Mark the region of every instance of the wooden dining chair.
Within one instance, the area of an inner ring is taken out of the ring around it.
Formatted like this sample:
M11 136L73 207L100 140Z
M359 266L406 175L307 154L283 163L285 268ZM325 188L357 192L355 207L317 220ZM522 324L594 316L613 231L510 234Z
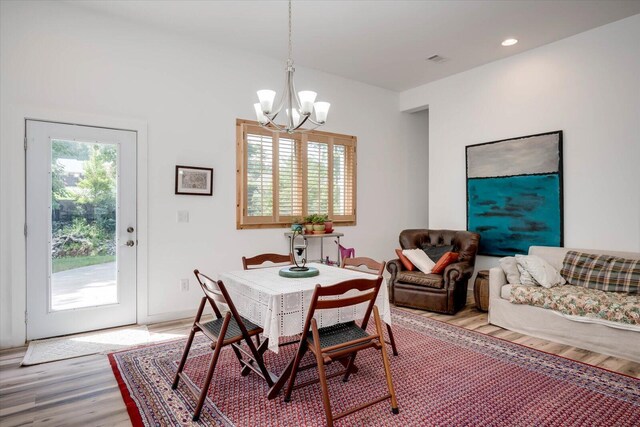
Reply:
M320 382L324 407L328 427L333 426L333 421L377 403L390 399L393 414L399 413L398 406L393 385L380 317L375 302L382 280L380 275L375 280L355 279L324 287L316 285L310 304L298 350L295 357L285 396L285 402L291 401L292 390ZM354 367L356 353L369 348L380 350L388 389L388 394L335 415L332 412L328 389L327 380L343 374L343 381L347 381ZM368 301L367 308L360 327L353 321L325 327L319 329L314 315L316 311L354 306ZM309 369L315 366L318 370L318 379L306 381L296 385L295 382L298 371ZM349 358L346 368L330 375L326 375L325 366L335 361ZM316 363L300 367L300 362L308 350L315 356ZM366 324L373 310L376 334L371 335L366 332ZM354 295L344 296L347 292L356 290L361 292ZM332 299L320 299L328 296Z
M245 376L254 371L267 382L270 388L274 383L274 379L269 371L265 367L262 355L266 350L268 341L264 340L263 344L256 348L251 338L263 332L262 328L239 315L222 281L216 281L201 273L197 269L193 271L205 295L201 300L195 319L172 385L172 389L177 389L180 378L184 378L183 370L196 333L201 332L212 342L211 347L214 351L202 389L198 390L190 381L184 380L189 389L196 397L198 401L193 417L193 421L198 421L212 378L222 348L230 345L241 365L241 374ZM207 301L215 313L215 319L207 322L202 322L201 318ZM223 316L216 303L227 305L229 310ZM241 346L243 340L246 344L250 352L245 351ZM248 358L243 360L243 355Z
M259 266L266 262L270 262L276 264L284 264L282 263L292 264L294 263L293 254L287 254L287 255L271 253L260 254L249 258L242 256L243 269L246 270L253 266Z
M382 277L386 263L386 261L378 262L370 258L364 257L348 258L343 258L341 267L374 274ZM394 356L398 356L398 353L392 329L390 325L386 324L389 340L388 342L391 346ZM363 270L362 267L366 267L366 270Z

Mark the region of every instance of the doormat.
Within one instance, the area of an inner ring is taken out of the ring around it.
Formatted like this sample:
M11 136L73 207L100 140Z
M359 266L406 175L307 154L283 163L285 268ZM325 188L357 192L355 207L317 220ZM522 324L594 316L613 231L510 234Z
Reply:
M152 341L148 330L146 326L133 325L128 327L104 330L55 338L31 341L21 364L22 366L26 366L79 357L99 353L115 351L146 344Z

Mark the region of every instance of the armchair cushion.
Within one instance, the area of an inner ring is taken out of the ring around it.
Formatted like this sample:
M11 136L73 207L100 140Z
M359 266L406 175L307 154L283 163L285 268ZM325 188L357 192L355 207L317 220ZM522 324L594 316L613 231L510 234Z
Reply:
M422 245L422 249L429 257L432 260L436 263L447 253L453 251L453 245L444 245L440 246Z
M435 262L429 258L425 252L420 249L404 249L403 253L409 260L414 265L423 273L427 274L431 273L432 268L435 266Z
M419 271L405 271L398 272L397 281L421 286L430 288L441 289L444 287L444 280L442 275L438 274L425 274Z
M404 267L406 269L410 271L416 270L415 269L415 267L407 257L402 253L402 249L396 249L395 251L398 257L398 258Z
M432 268L432 273L437 274L442 274L445 268L449 265L457 261L459 255L455 252L447 252L437 261L436 265Z

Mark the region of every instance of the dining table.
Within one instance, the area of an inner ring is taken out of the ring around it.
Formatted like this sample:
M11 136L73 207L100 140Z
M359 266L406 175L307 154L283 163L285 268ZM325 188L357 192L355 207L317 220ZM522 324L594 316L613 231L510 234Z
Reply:
M292 278L280 276L281 266L232 271L219 274L219 278L224 284L239 314L263 329L262 338L268 341L267 346L268 350L278 353L286 337L298 337L303 331L305 321L314 290L316 285L329 286L348 280L357 279L375 280L376 276L371 273L318 263L309 263L308 266L319 270L318 276L303 278ZM345 308L323 310L316 312L315 318L320 328L350 321L361 321L365 315L366 302ZM380 289L375 302L384 322L391 326L391 311L387 286L383 284ZM293 357L283 372L276 376L275 383L268 393L269 400L275 398L287 381L293 362Z

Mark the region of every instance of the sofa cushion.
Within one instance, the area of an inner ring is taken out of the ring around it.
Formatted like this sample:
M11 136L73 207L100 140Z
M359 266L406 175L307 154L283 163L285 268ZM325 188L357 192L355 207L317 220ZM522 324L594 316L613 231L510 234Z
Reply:
M621 258L608 255L598 255L575 251L568 251L565 256L561 274L570 284L598 290L617 292L624 292L636 294L640 293L640 260Z
M533 255L529 255L525 256L521 255L515 255L517 264L523 267L532 277L537 284L546 288L550 288L555 286L564 285L566 281L553 266L540 257Z
M520 274L520 280L519 278L520 284L521 284L525 286L537 286L539 285L535 280L529 271L526 270L521 264L517 264L517 268Z
M507 283L512 284L521 284L520 279L520 273L518 269L515 257L512 256L508 257L500 258L499 262L500 266L504 272L507 279Z
M438 289L442 289L444 285L443 275L431 274L425 274L421 272L417 271L402 271L397 274L396 280L399 282L409 283L426 287Z
M579 286L566 285L558 287L549 288L524 286L511 286L509 302L516 304L524 304L554 310L569 315L610 321L633 325L640 325L640 296L630 294L614 292L606 292L599 290L586 288Z

